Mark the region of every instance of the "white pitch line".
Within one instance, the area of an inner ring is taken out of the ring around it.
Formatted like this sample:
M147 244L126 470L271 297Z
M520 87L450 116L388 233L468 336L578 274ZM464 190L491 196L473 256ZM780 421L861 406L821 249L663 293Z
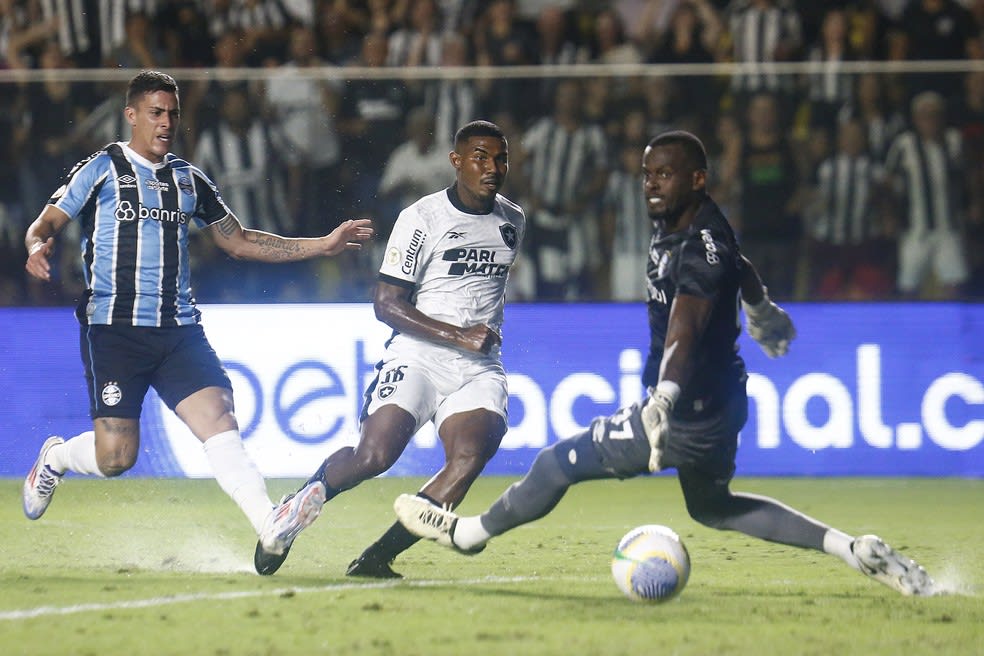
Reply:
M269 596L282 596L286 594L318 593L360 589L381 589L399 587L430 587L452 584L459 586L466 585L533 582L544 579L535 577L489 577L461 580L450 580L394 581L371 583L352 583L334 584L315 587L281 588L266 590L237 591L214 593L187 594L109 603L92 603L67 606L43 606L29 609L0 612L0 621L22 620L50 616L70 615L79 613L148 608L199 601L220 601Z

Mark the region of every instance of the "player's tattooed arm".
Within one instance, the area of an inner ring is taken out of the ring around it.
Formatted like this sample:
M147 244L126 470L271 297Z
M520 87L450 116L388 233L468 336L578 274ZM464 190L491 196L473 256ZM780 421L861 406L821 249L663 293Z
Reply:
M369 219L349 220L344 222L328 235L316 238L297 238L285 237L272 233L244 228L234 215L229 214L212 225L212 235L217 245L224 251L236 259L254 260L272 263L301 260L319 256L331 256L343 251L361 248L361 242L370 239L374 233Z

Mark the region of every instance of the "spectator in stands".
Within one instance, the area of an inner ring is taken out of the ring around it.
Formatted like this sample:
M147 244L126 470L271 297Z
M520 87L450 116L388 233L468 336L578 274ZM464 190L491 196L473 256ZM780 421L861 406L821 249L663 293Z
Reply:
M406 124L406 141L398 145L386 161L379 187L379 195L391 201L375 222L379 239L375 242L383 247L389 235L389 230L401 208L408 206L421 197L447 187L452 181L449 177L448 161L449 145L435 139L433 114L425 107L417 107L410 112Z
M341 85L334 81L305 76L305 70L325 65L317 56L315 36L311 28L299 26L292 28L290 36L290 59L266 84L265 105L272 110L272 118L282 131L287 141L288 187L287 193L291 204L290 210L299 220L300 233L279 233L294 236L313 236L336 227L325 223L326 217L337 216L339 207L346 207L348 200L339 169L341 161L341 142L335 118L340 108Z
M548 5L541 10L536 22L536 63L540 65L571 65L583 63L588 59L588 52L576 43L572 36L573 32L567 11L556 5ZM549 77L538 81L538 113L542 114L550 111L555 93L558 77Z
M602 200L602 229L604 260L602 281L607 282L607 299L618 301L644 301L646 297L646 267L653 224L649 218L644 196L640 191L642 179L642 159L639 154L645 147L645 142L624 141L620 146L617 155L617 166L609 175Z
M95 68L101 66L103 57L100 36L100 12L92 7L90 0L66 0L65 3L49 2L40 2L43 23L53 22L57 24L56 43L62 55L75 66L81 68Z
M157 4L152 0L140 0L133 2L99 3L99 32L102 54L103 65L109 67L151 69L166 63L167 53L163 48L163 40L158 38L161 33L158 27Z
M889 261L885 256L892 251L886 243L877 201L884 174L882 167L866 152L863 126L856 117L838 125L836 152L821 163L817 171L814 202L810 203L809 227L811 264L812 294L822 299L849 299L856 300L888 297L895 289Z
M905 212L905 228L899 237L898 288L905 297L953 298L969 274L961 234L963 226L965 196L962 140L958 130L946 127L944 98L934 91L925 91L917 95L911 102L912 128L895 138L888 153L886 168L894 177L893 183ZM935 275L935 288L927 287L930 269Z
M723 30L723 25L717 12L707 0L684 0L678 4L671 17L668 29L654 35L647 61L653 63L678 64L696 64L713 62ZM716 80L707 76L682 76L674 78L679 105L683 107L697 107L712 108L718 106L720 93ZM697 133L710 132L711 111L703 120L708 125L696 128Z
M840 109L851 101L853 75L844 71L841 64L847 61L855 60L856 56L848 40L847 16L844 10L838 8L829 10L824 14L819 40L810 47L808 53L808 60L818 66L815 71L805 77L810 111L810 125L830 131L834 129Z
M386 65L391 66L436 66L440 64L442 43L440 31L440 15L436 0L415 0L408 11L406 22L395 29L389 36Z
M565 79L558 83L553 114L537 119L521 138L525 156L521 178L528 186L525 192L533 260L536 276L536 297L540 300L586 299L596 292L593 282L600 260L598 249L593 246L601 242L595 202L603 190L608 174L606 135L598 125L583 123L581 111L582 92L579 80Z
M294 24L302 22L301 17L307 14L311 0L300 0L296 3L284 3L279 0L227 0L208 5L210 9L209 18L210 31L216 39L231 30L235 30L241 33L240 45L244 56L244 63L249 66L263 66L274 62L279 63L285 61L288 56L289 29Z
M3 0L0 4L0 68L20 69L33 68L40 50L46 41L58 35L59 21L56 16L42 17L40 6L32 0Z
M475 31L476 64L484 66L506 66L531 65L535 63L537 55L536 36L533 27L517 18L515 0L492 0L486 6ZM480 80L479 88L482 105L491 114L504 110L521 112L517 117L524 123L541 113L535 103L519 103L518 98L536 98L537 80L511 79Z
M732 46L731 57L737 63L766 63L792 60L797 56L802 46L801 22L792 0L735 0L728 7L727 20ZM790 75L780 75L765 68L752 72L732 75L732 91L736 96L740 108L752 94L765 91L775 94L783 111L789 110L790 95L793 91L793 81Z
M626 37L623 25L617 12L612 9L604 9L595 15L594 22L592 62L606 64L637 64L642 62L644 58L642 53L635 43Z
M361 214L377 215L375 203L383 166L394 145L403 140L405 117L410 105L405 85L397 79L347 79L339 111L339 131L342 137L342 156L346 170L342 182L353 200L359 202ZM388 41L386 33L372 32L364 36L360 58L354 64L372 68L385 66Z
M351 5L345 0L327 0L320 3L316 16L315 27L318 55L324 62L342 66L358 56L361 43L361 32L346 19L346 5Z
M678 3L665 30L650 32L647 61L655 63L708 63L714 61L724 27L718 13L708 0L684 0Z
M901 52L908 60L948 60L981 59L984 55L979 37L980 26L976 24L974 16L955 0L915 0L908 5L899 23ZM959 74L941 73L911 73L906 75L910 97L926 90L933 90L941 94L947 102L953 102L961 90L961 79Z
M477 92L474 80L466 75L465 77L445 78L429 81L425 88L424 103L434 118L435 141L447 151L453 147L453 138L458 126L463 125L475 119L477 104ZM469 65L467 44L461 35L453 32L443 34L441 68L462 68Z
M221 94L218 121L199 136L194 156L196 163L222 190L223 199L237 210L237 216L259 230L289 236L299 236L301 231L295 215L288 210L285 171L281 156L285 149L284 140L277 127L263 122L255 108L261 105L260 98L249 95L245 87L230 87ZM199 240L198 247L209 251L208 256L193 260L200 266L196 271L199 300L229 302L285 300L291 296L290 286L310 281L303 262L283 264L286 270L274 272L254 262L233 260L227 257L209 240ZM306 297L295 294L294 300Z
M777 99L770 93L759 93L750 98L746 112L744 132L740 147L730 153L738 161L725 163L723 168L738 181L739 197L733 222L737 226L743 250L770 284L770 294L777 298L793 298L798 273L801 230L799 207L799 179L795 157L785 131Z
M839 112L839 122L855 117L861 121L869 151L877 161L884 162L891 142L906 126L906 120L902 113L894 109L893 104L889 98L886 86L892 83L892 79L880 74L866 73L855 77L855 90L851 101L844 105Z
M155 27L159 30L160 39L167 53L167 60L175 67L203 67L216 65L214 53L215 40L209 31L209 27L205 4L196 0L171 0L160 7Z
M984 71L973 71L965 75L965 91L961 103L955 110L954 123L961 132L964 149L964 162L966 174L968 195L966 206L967 210L966 237L968 241L967 251L971 277L965 290L978 298L984 296Z

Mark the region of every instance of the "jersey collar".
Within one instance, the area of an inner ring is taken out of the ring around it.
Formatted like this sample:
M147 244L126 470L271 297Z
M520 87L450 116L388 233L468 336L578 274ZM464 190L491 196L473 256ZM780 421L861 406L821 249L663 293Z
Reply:
M152 162L139 154L134 150L125 142L118 142L127 158L145 167L155 170L161 169L165 167L169 164L169 159L166 155L162 162L158 163Z
M479 212L465 206L461 200L457 190L457 184L455 183L450 186L446 191L449 202L458 210L467 214L479 216L485 216L492 213L494 207L494 203L488 212Z

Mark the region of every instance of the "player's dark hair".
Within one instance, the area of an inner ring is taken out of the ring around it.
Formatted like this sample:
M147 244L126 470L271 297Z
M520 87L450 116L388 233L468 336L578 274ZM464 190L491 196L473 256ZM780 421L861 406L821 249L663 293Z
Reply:
M474 137L493 137L498 138L505 142L506 138L502 130L495 124L489 121L483 120L477 120L468 123L461 127L456 133L454 137L454 145L456 150L460 144Z
M653 148L658 146L679 145L683 148L688 158L688 163L692 164L695 170L707 170L708 164L706 150L700 139L692 133L682 130L674 130L661 133L655 137L649 142L648 147Z
M143 70L131 79L127 87L125 105L132 108L145 94L160 91L178 94L178 87L174 78L163 72Z

